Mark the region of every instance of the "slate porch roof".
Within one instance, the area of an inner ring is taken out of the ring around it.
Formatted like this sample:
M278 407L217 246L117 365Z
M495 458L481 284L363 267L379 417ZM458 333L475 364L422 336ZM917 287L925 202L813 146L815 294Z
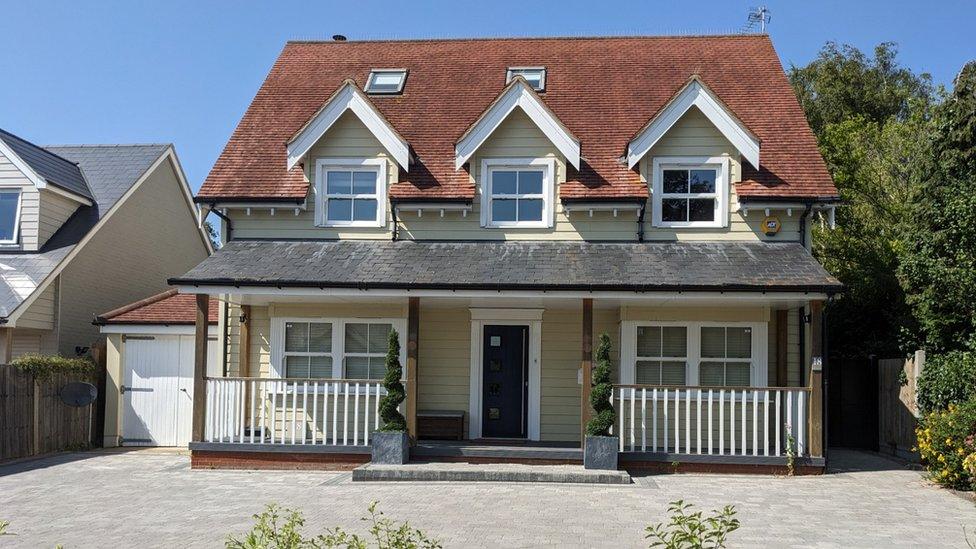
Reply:
M693 76L698 76L761 141L760 167L744 163L737 191L741 198L832 200L838 193L768 35L732 35L726 36L477 39L322 42L289 42L284 48L208 176L196 198L202 202L239 200L302 201L309 187L300 166L287 170L286 143L348 78L363 88L371 68L403 67L409 71L402 94L369 97L380 112L409 143L414 160L389 191L394 200L471 200L475 192L467 169L455 170L455 144L505 87L508 66L546 66L547 72L542 101L580 141L582 161L579 171L571 167L559 192L562 200L647 199L648 193L636 169L628 169L624 159L628 143Z
M709 243L688 242L644 243L539 242L301 241L236 240L229 243L184 275L169 280L171 285L196 285L384 289L432 289L630 291L809 291L834 293L843 289L840 281L828 274L802 246L794 243Z

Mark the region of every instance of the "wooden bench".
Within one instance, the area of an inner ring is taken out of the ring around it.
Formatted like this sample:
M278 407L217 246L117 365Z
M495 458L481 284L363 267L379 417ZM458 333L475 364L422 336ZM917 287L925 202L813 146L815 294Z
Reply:
M430 410L417 412L417 420L418 438L424 440L463 440L463 427L464 411L444 411Z

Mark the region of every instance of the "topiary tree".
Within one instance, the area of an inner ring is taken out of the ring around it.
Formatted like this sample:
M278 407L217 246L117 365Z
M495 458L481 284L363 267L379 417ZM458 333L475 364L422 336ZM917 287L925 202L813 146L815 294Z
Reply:
M611 348L610 337L604 332L600 336L596 356L596 367L592 374L593 385L590 396L590 404L593 414L586 427L587 436L610 436L610 429L616 421L616 413L611 400L613 388L612 386L610 356Z
M380 430L387 432L401 432L406 431L406 420L397 408L405 399L405 389L401 381L403 372L400 360L400 345L397 330L391 330L388 340L388 351L386 359L386 374L384 378L384 386L386 390L386 395L382 397L379 406L379 411L384 423Z

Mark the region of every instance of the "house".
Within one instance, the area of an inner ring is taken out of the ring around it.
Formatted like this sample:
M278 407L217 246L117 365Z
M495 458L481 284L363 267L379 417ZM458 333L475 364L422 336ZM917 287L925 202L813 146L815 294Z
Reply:
M167 288L167 278L198 264L212 251L211 243L199 225L193 198L171 144L39 146L0 129L0 364L27 353L85 355L100 335L91 322L94 315Z
M375 428L389 331L400 334L408 400L403 405L416 456L445 459L578 461L587 414L594 343L601 333L611 337L621 463L628 467L685 466L784 467L792 451L805 468L824 467L822 303L843 288L810 254L811 225L830 221L839 196L768 36L729 36L288 42L196 197L197 204L221 218L224 246L171 283L182 293L197 294L197 368L192 450L194 466L293 466L349 464L368 460L370 434ZM206 376L201 357L207 307L218 307L219 354L225 376Z

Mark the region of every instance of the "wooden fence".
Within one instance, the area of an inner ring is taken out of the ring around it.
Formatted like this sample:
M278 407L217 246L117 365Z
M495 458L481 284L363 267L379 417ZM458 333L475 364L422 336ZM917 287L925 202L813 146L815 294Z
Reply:
M57 374L39 381L12 366L0 364L0 461L31 456L68 449L100 445L101 435L97 420L104 405L104 367L97 370L103 374L96 377L95 383L99 390L99 399L89 406L77 408L64 404L60 397L60 390L67 382L83 380L76 376Z
M917 410L916 395L917 380L924 367L925 351L917 351L914 356L907 359L883 359L878 361L879 419L879 450L905 459L918 460L918 454L912 450L916 443L915 428L917 424Z

